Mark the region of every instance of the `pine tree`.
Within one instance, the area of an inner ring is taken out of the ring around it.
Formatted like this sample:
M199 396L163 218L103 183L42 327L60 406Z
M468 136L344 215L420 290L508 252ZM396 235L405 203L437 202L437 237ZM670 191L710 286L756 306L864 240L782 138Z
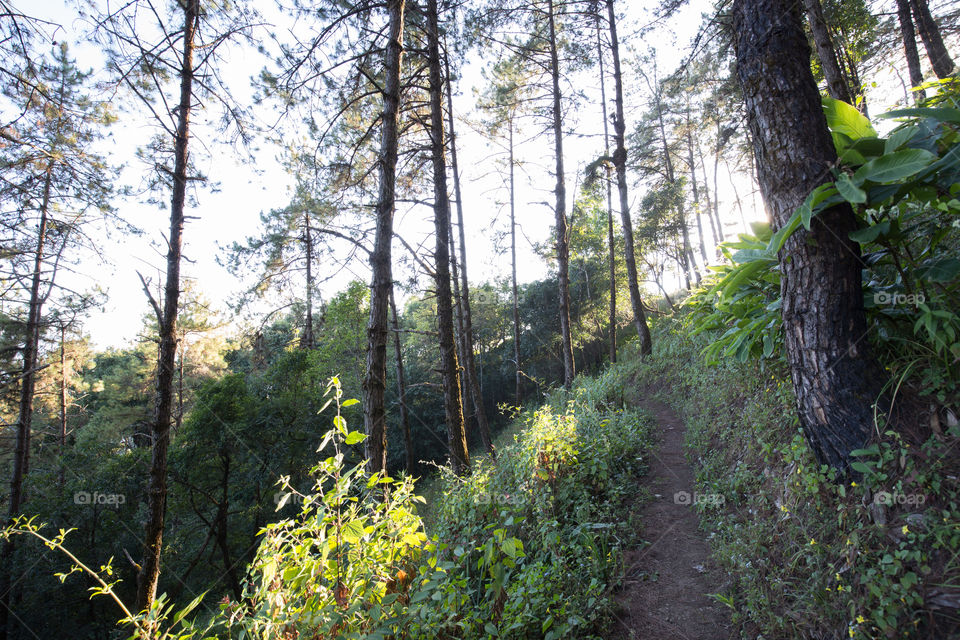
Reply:
M1 131L5 143L0 149L0 164L4 169L0 192L3 226L14 233L11 246L4 248L8 258L4 280L25 283L22 300L26 299L23 322L16 437L8 512L11 519L20 513L24 500L24 483L29 469L36 377L41 355L41 338L51 324L44 315L47 302L57 302L61 292L57 278L64 262L74 260L79 252L92 246L96 235L89 227L96 223L112 225L115 220L110 203L116 172L92 149L105 137L106 127L116 119L106 104L89 97L89 75L78 70L65 44L55 49L49 58L40 59L11 75L3 86L4 95L22 115ZM3 566L0 584L0 637L8 631L8 617L12 539L7 539L2 550Z

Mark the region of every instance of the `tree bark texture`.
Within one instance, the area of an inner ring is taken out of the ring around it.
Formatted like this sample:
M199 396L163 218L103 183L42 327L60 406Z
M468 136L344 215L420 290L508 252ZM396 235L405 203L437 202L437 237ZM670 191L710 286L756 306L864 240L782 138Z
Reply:
M569 237L565 207L565 186L562 137L562 119L559 60L557 39L554 0L548 0L548 16L550 59L550 68L552 79L552 114L555 149L555 170L556 174L555 201L556 251L558 270L558 304L560 316L561 354L564 367L564 387L570 389L575 375L575 367L572 344L570 317L569 278Z
M314 280L312 268L313 266L313 242L310 215L305 211L303 217L304 221L303 238L306 256L306 289L305 293L306 309L306 315L304 331L301 342L301 346L306 349L313 349L315 345L313 313L313 298Z
M873 407L880 393L881 372L870 354L861 284L862 263L858 245L847 238L857 225L852 210L846 205L831 208L814 218L809 233L802 228L789 238L781 254L784 341L802 428L818 460L842 471L849 466L851 451L864 445L873 431ZM769 207L776 227L781 227L814 188L831 179L830 168L836 156L809 63L810 53L796 5L789 0L738 0L732 5L738 78L744 94L763 196Z
M453 233L452 216L448 233L450 252L450 265L454 313L456 322L455 341L458 357L459 368L458 373L460 380L460 399L464 417L465 429L469 434L469 426L471 418L469 411L469 404L466 395L470 386L466 379L468 373L463 364L466 360L465 353L465 339L462 297L460 287L456 244Z
M427 0L427 28L431 117L430 129L434 190L434 214L436 245L435 254L435 278L442 381L450 460L455 473L459 475L469 475L470 463L465 432L458 371L459 367L455 345L453 311L449 260L450 206L447 188L443 113L443 79L439 49L439 33L437 0Z
M376 227L374 245L370 260L372 274L370 312L367 329L366 369L362 392L365 430L365 451L368 472L386 471L386 422L385 409L386 347L388 332L388 312L390 293L393 286L391 251L395 202L396 169L398 154L398 118L401 94L400 72L403 53L403 29L405 0L391 0L386 4L389 15L388 40L384 58L385 76L381 122L381 145L379 153L379 187L376 211Z
M955 65L945 46L938 26L929 8L927 0L910 0L913 13L919 32L934 71L938 78L943 79L948 77L955 71Z
M609 284L609 314L608 323L610 335L609 342L609 361L615 363L617 359L616 284L616 268L614 230L612 203L612 178L610 165L605 163L606 183L607 217ZM601 17L598 9L597 18L597 49L599 65L601 97L601 109L604 131L604 157L610 157L609 142L610 140L605 85L605 69L600 28Z
M199 0L188 0L182 5L184 12L183 45L180 74L180 94L177 115L177 127L174 148L173 185L163 307L159 330L159 350L152 435L153 444L148 489L147 521L145 529L143 558L138 576L136 607L139 612L149 608L155 599L159 576L167 498L167 463L173 401L173 388L177 350L177 323L180 289L180 268L186 192L188 177L188 152L190 116L192 108L194 72L194 39L199 20Z
M911 86L915 88L923 84L923 74L916 41L916 34L911 14L910 0L897 0L898 17L901 29L904 51L910 79ZM920 102L925 96L923 90L914 91L915 102Z
M827 85L828 93L832 98L843 101L849 104L855 103L840 68L836 53L824 15L821 0L804 0L804 6L807 16L808 23L812 32L817 52Z
M621 219L625 244L624 259L627 269L628 285L634 322L637 329L641 356L652 354L652 340L647 322L639 287L632 224L629 207L629 197L626 170L625 126L623 87L614 4L614 0L606 0L610 33L610 44L612 57L615 94L615 114L614 127L616 147L613 156L617 177L617 182Z
M447 88L446 92L451 168L454 183L459 239L461 294L460 301L463 318L464 356L462 364L466 373L465 378L473 406L482 445L487 452L495 456L488 419L485 410L475 362L471 302L467 270L466 246L463 207L457 151L457 143L454 126L452 88L448 57L444 55L444 60Z
M60 347L59 351L60 369L59 394L59 418L58 451L59 466L58 475L58 488L62 489L65 484L65 473L64 456L66 449L67 427L67 378L65 344L66 329L65 325L61 325L60 330Z

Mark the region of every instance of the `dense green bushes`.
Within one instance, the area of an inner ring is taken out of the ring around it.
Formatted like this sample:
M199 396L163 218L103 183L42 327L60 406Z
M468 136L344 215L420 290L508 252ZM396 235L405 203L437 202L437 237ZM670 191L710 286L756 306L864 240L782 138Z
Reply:
M350 466L350 449L365 437L349 430L341 412L339 383L331 385L335 408L334 427L325 437L320 455L331 454L313 469L314 490L301 495L287 483L283 489L301 506L298 515L266 526L255 558L243 580L242 598L223 598L218 611L198 614L196 625L179 618L162 598L147 617L127 616L138 637L157 637L157 629L167 628L171 638L257 638L333 636L343 638L529 638L594 637L610 620L611 592L620 579L621 549L636 538L638 527L629 515L638 498L637 483L646 466L650 423L639 411L622 406L628 367L614 366L596 378L581 378L571 392L556 391L542 408L518 416L514 441L501 446L496 464L487 459L479 460L471 476L459 479L443 467L436 488L444 497L431 507L431 530L425 531L411 480L368 475L362 463ZM76 566L99 582L100 591L121 601L110 563L98 570ZM38 533L31 523L16 531Z
M502 449L496 467L485 461L469 479L446 478L446 493L435 514L437 535L458 560L450 580L460 608L444 611L448 617L442 621L456 637L589 637L608 622L610 589L619 582L621 548L637 536L637 524L631 521L628 509L637 493L637 479L646 467L646 450L649 445L649 422L638 410L622 407L624 369L615 366L594 379L581 378L571 393L556 392L544 407L519 419L525 424L513 443ZM523 553L512 557L512 545Z

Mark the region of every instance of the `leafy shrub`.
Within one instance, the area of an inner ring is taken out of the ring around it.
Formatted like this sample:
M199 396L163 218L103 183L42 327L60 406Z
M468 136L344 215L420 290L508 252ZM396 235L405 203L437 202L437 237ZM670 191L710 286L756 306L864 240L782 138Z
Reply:
M960 86L947 81L928 107L896 110L879 117L901 121L886 137L880 137L870 122L850 105L825 97L825 111L841 164L834 168L834 180L817 187L783 227L772 233L766 225L754 225L754 234L742 234L738 241L723 244L722 250L729 263L715 268L716 276L687 301L693 309L690 326L693 331L722 331L704 350L710 361L733 355L742 362L751 357L779 357L782 351L779 254L787 238L802 226L809 229L815 215L837 204L850 204L862 226L849 237L863 247L865 305L873 337L894 376L942 402L957 401L960 376L960 318L955 311L960 305L960 188Z

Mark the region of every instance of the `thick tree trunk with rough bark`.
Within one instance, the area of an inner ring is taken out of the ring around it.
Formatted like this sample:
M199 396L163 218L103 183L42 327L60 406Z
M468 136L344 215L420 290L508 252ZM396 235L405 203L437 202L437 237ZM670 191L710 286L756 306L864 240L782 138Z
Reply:
M652 341L639 289L632 224L629 207L629 197L626 170L625 123L623 89L614 0L606 0L610 33L610 44L612 57L615 94L615 114L614 127L616 147L613 156L614 165L616 170L621 219L625 244L624 254L634 322L637 329L641 355L648 355L652 353Z
M569 244L567 220L565 210L565 180L564 176L562 118L558 46L556 32L555 8L553 0L548 0L548 27L550 55L550 69L552 80L552 119L555 149L555 170L556 176L555 197L555 241L558 270L558 305L560 314L561 354L564 367L564 387L570 389L575 375L575 367L572 344L570 317L569 278Z
M848 86L842 74L830 33L823 12L821 0L803 0L809 26L813 35L817 52L827 85L828 93L832 98L853 104L854 102Z
M929 8L927 0L909 0L918 29L934 71L938 78L943 79L950 76L954 71L956 67L944 44L939 28Z
M370 312L367 329L366 371L363 386L363 403L367 468L370 473L386 471L386 423L385 410L386 346L388 335L388 311L390 294L393 286L391 251L395 202L396 169L398 153L398 118L401 94L400 76L403 48L403 29L405 0L388 0L387 9L389 14L388 41L384 59L385 74L381 123L381 145L379 155L379 187L376 211L376 227L373 251L369 254L372 273Z
M437 0L427 0L427 31L431 117L430 130L434 188L434 217L436 242L434 271L437 301L438 327L441 357L441 371L450 460L454 470L459 475L467 475L470 471L470 463L465 434L455 341L449 260L450 207L447 186L443 113L443 79L439 49L439 33Z
M408 473L412 473L415 465L409 422L408 410L406 403L406 382L401 343L399 320L396 308L393 289L391 289L389 301L392 317L397 374L398 392L398 400L400 409L401 429L404 443L405 457L405 468Z
M781 254L784 341L802 428L818 460L843 471L850 464L850 452L865 445L873 430L873 408L881 389L881 372L871 355L863 306L860 249L847 235L857 227L852 210L846 204L829 209L813 219L810 232L801 229L790 237ZM744 94L758 168L761 189L777 227L782 226L815 187L831 179L830 168L837 160L809 63L810 51L802 29L797 5L789 0L738 0L732 5L738 78Z
M911 87L917 87L923 84L923 75L916 40L916 33L911 15L910 0L896 0L905 56L910 79ZM923 90L914 91L914 100L919 103L925 96Z
M448 86L446 91L451 167L454 184L459 240L461 292L460 302L463 319L462 333L463 337L463 358L464 376L472 402L482 444L485 450L495 457L494 449L475 362L471 303L467 269L466 247L463 206L457 152L457 143L454 126L452 88L448 57L444 56L445 77Z
M174 148L173 186L163 306L159 330L159 351L156 384L156 396L152 430L153 447L148 488L147 521L145 530L143 557L138 578L136 605L138 612L149 608L155 599L159 576L167 497L167 464L173 401L173 387L177 349L177 325L180 289L180 267L185 216L185 202L188 177L188 155L190 114L193 106L194 56L194 37L198 26L200 11L199 0L187 0L182 6L184 11L183 44L180 74L180 95L177 110L177 127Z

